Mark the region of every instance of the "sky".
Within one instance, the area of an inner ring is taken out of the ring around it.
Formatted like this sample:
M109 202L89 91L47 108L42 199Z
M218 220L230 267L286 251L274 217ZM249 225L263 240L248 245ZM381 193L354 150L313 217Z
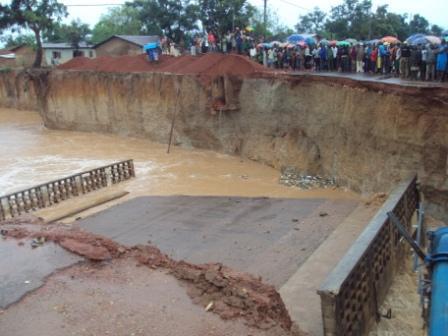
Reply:
M389 11L401 14L406 13L413 15L418 14L422 15L429 20L431 24L436 24L448 30L448 0L372 0L375 9L379 5L389 4ZM323 11L329 11L331 7L340 4L343 0L315 0L311 1L299 0L267 0L268 5L277 15L282 23L292 28L297 22L300 15L304 15L316 6L320 7ZM107 12L109 6L93 7L76 7L68 6L69 16L64 21L70 21L77 18L93 27L103 13ZM59 0L66 5L101 4L122 4L126 0ZM253 5L261 9L263 6L263 0L249 0ZM8 3L10 0L0 0L0 3Z
M448 28L448 0L373 0L374 8L385 4L389 4L389 11L401 14L406 13L413 15L418 14L422 15L429 20L431 24L437 24L446 29ZM304 15L316 6L320 7L323 11L329 11L331 7L340 4L343 0L315 0L311 1L297 0L267 0L268 5L276 12L281 22L292 28L297 22L300 15ZM69 21L74 18L79 18L92 26L97 22L102 13L106 13L108 7L68 7L69 13ZM125 2L122 0L61 0L65 5L76 4L88 4L92 3L99 4L119 4ZM263 6L263 0L249 0L253 5L261 9ZM0 0L2 2L7 0Z

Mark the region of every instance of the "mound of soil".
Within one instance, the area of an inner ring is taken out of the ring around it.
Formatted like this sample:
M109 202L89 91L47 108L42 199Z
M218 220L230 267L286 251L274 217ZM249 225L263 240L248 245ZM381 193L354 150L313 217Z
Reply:
M246 57L239 55L227 55L216 53L211 53L199 56L188 56L188 55L177 57L162 55L158 62L149 62L145 54L134 56L106 57L100 57L92 59L83 57L77 57L59 66L58 69L65 70L88 70L100 72L152 72L163 73L186 74L213 77L225 75L242 76L265 73L269 70L259 64L252 61Z
M279 327L289 332L292 326L292 322L280 295L273 286L264 283L258 278L246 273L236 271L218 263L197 265L172 259L157 248L150 245L141 245L130 248L121 245L109 239L85 231L78 228L66 228L52 224L43 226L40 230L36 228L17 226L9 222L2 231L2 236L17 239L37 239L43 243L51 241L74 253L82 256L93 261L100 261L126 257L136 259L140 265L145 265L153 269L161 268L166 269L174 276L187 285L189 295L195 303L200 304L225 319L243 318L248 325L265 330Z

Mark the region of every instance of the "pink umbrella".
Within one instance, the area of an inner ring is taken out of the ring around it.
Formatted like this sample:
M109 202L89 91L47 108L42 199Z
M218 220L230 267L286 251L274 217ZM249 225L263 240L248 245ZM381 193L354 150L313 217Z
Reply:
M440 43L442 42L441 39L439 37L431 35L427 35L429 36L426 36L426 38L429 42L430 43L436 45L442 44Z
M297 45L301 47L306 47L306 45L305 41L300 41L296 43L298 44Z

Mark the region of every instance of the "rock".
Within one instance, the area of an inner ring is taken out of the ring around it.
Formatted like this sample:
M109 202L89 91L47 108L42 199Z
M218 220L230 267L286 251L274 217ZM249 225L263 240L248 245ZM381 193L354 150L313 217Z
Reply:
M69 238L70 239L65 239L60 242L61 246L69 251L95 261L100 261L110 259L112 257L108 250L104 247L100 246L96 246Z
M205 307L205 311L207 312L213 308L214 302L212 301Z
M324 217L328 216L328 213L324 212L320 212L319 215L320 217Z

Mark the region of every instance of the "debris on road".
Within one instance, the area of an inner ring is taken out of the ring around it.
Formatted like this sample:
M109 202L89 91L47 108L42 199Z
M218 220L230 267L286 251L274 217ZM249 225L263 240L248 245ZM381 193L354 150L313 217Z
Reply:
M338 187L334 178L330 177L315 176L305 175L299 172L296 168L292 167L286 167L282 169L280 178L279 183L288 186L293 186L298 187L301 189L325 188Z

